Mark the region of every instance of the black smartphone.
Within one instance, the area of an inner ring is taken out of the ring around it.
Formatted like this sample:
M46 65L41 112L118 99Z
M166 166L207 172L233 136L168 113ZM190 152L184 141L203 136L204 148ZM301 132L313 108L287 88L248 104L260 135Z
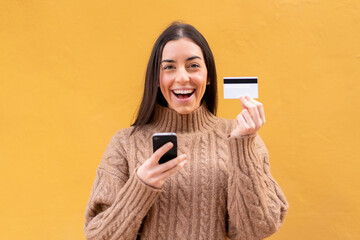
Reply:
M173 132L169 133L156 133L152 135L153 145L153 152L154 152L166 143L171 142L173 143L173 147L167 152L163 155L159 161L159 164L162 164L177 157L177 138L176 133L171 133Z

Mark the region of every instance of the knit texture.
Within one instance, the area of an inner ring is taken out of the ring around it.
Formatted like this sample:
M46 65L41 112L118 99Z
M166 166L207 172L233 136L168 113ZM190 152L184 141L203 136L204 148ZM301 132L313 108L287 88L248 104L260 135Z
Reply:
M85 239L117 240L148 239L182 239L205 240L236 239L247 240L262 239L276 232L282 224L288 208L288 204L280 188L271 175L269 168L268 153L262 139L256 134L235 138L228 138L236 122L216 117L207 110L207 106L203 105L190 114L182 115L166 107L157 106L154 122L131 135L132 127L121 130L114 135L106 149L102 160L99 165L85 214ZM178 154L187 154L187 163L183 169L168 178L161 190L145 185L137 176L136 169L152 155L152 134L157 132L176 132L178 139Z

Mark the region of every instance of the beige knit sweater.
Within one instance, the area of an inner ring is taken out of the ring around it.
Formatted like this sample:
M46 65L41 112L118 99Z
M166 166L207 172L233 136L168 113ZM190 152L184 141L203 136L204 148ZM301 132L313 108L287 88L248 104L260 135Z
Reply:
M257 134L234 139L227 137L235 126L234 121L217 118L203 105L191 114L181 115L165 107L157 106L155 121L130 136L132 127L118 131L111 140L99 165L85 214L85 239L157 239L219 240L228 238L245 240L262 239L276 232L282 223L287 212L288 204L280 188L271 175L269 169L268 155L265 145ZM186 153L188 157L184 168L167 179L162 189L155 189L143 183L136 175L136 169L152 155L152 146L151 135L156 132L176 132L178 139L178 154Z

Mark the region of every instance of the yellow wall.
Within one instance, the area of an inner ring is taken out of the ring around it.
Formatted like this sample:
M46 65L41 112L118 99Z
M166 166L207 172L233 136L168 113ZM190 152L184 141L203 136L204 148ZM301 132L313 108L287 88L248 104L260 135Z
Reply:
M259 76L260 99L264 104L268 122L260 132L270 151L272 172L286 194L291 206L282 230L269 239L285 240L324 239L360 239L360 159L359 155L360 63L360 0L259 0L145 1L96 1L82 0L46 1L2 0L0 4L0 159L1 163L0 186L0 239L32 239L36 240L61 239L83 239L84 211L95 175L95 171L107 144L116 130L126 127L130 124L140 100L146 63L153 43L162 30L172 21L181 19L196 26L206 37L212 48L217 62L219 81L225 76ZM222 87L220 83L219 117L233 118L241 109L237 100L222 100Z

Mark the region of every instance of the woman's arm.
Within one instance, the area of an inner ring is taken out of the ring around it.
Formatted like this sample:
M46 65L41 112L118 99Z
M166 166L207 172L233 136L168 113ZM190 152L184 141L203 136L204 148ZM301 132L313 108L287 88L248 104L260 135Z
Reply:
M161 190L151 187L143 183L137 176L136 172L129 173L128 165L125 152L123 145L126 141L119 131L111 140L105 152L102 160L97 170L96 176L85 213L85 225L84 230L86 239L135 239L143 219L161 191Z
M287 212L288 204L280 188L270 173L268 154L265 146L259 135L254 134L237 138L230 138L229 142L231 157L229 169L228 196L228 229L230 239L245 239L249 240L256 239L262 239L269 236L277 231L281 225Z
M269 159L267 150L261 138L257 135L257 131L265 124L265 115L263 105L259 102L247 96L240 98L242 109L241 113L237 116L233 130L231 132L229 140L230 152L228 194L229 236L233 239L262 239L269 236L278 230L282 223L286 214L288 208L288 204L279 186L270 174Z

